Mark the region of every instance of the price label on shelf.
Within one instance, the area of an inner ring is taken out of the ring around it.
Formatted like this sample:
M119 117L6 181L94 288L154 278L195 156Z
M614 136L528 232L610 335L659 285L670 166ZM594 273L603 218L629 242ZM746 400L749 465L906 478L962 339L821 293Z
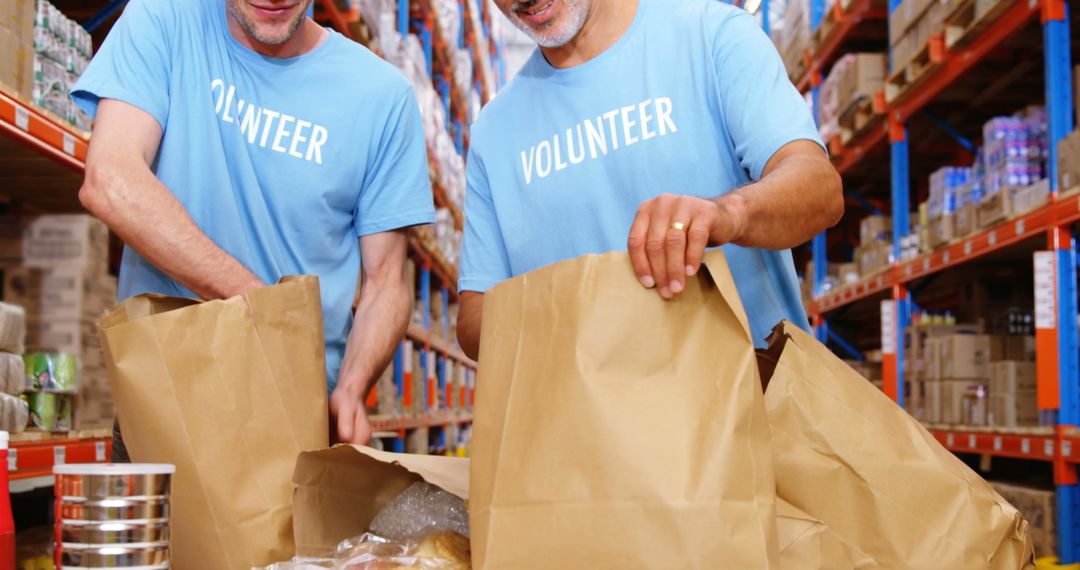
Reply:
M954 434L950 433L948 433L946 439L946 447L950 448L954 446L955 441L954 436Z
M1021 440L1021 452L1024 454L1030 454L1031 450L1030 447L1030 440L1026 438Z
M950 255L949 251L945 251L943 254L943 263L946 264L950 263L951 258Z
M1056 329L1057 308L1056 297L1056 251L1039 251L1034 254L1035 304L1035 324L1037 329Z
M990 246L994 246L997 242L996 231L991 231L988 236L988 242Z
M881 345L883 354L896 354L897 333L896 320L896 312L895 301L891 300L883 300L881 303Z
M1051 438L1044 441L1044 455L1053 457L1054 453L1054 442Z
M8 469L9 473L13 473L17 471L18 465L18 450L13 448L8 450Z
M905 268L906 277L907 275L909 278L912 274L912 267L911 265L907 265Z
M53 465L61 465L65 464L66 460L66 446L59 445L54 447L54 458Z
M976 436L973 434L969 434L968 437L968 446L971 450L976 448Z
M1071 441L1062 441L1062 455L1066 457L1071 457L1072 453L1071 452Z
M1002 438L999 436L994 438L993 443L993 447L994 451L1000 452L1002 449Z
M1022 236L1025 230L1025 225L1024 220L1018 220L1015 225L1015 232L1017 236Z
M67 133L63 133L63 152L73 157L75 153L75 138L71 135Z
M931 263L929 258L925 258L923 261L923 271L929 271L930 269Z
M29 117L30 119L29 111L25 108L20 106L16 106L15 111L15 123L17 127L25 131L29 131Z
M104 462L106 459L106 450L105 443L100 441L95 443L95 462Z
M964 243L964 248L963 248L965 256L970 255L971 255L973 246L972 247L972 242L968 241Z
M882 285L882 277L880 276L879 275L876 279L876 287L880 288Z

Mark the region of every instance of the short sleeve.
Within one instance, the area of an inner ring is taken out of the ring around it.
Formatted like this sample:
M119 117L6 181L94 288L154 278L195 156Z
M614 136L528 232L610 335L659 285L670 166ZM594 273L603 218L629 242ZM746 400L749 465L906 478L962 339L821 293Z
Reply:
M429 175L424 132L419 107L411 87L405 87L404 92L397 100L379 137L375 153L371 156L354 212L354 227L358 237L434 222L434 207Z
M100 99L116 99L130 104L152 115L164 130L168 118L171 66L171 50L176 20L175 7L170 6L172 0L131 0L72 91L71 97L78 106L91 117L95 117Z
M498 283L512 276L504 239L500 230L484 165L474 145L469 154L466 169L467 187L464 230L461 263L459 278L459 291L483 292Z
M824 147L808 106L789 79L784 66L774 46L750 14L740 10L716 10L711 16L720 20L719 25L710 30L713 40L713 54L718 92L724 118L741 164L754 180L760 179L766 164L781 147L795 140L810 140Z

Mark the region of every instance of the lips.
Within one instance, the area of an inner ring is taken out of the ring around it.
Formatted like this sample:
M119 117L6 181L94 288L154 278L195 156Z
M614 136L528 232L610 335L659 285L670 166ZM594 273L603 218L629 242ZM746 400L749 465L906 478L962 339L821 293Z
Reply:
M551 18L554 4L554 0L538 0L538 1L528 4L515 10L519 18L531 26L540 26L548 22Z
M259 16L272 19L287 17L292 11L295 5L279 5L263 3L257 4L249 4L253 11Z

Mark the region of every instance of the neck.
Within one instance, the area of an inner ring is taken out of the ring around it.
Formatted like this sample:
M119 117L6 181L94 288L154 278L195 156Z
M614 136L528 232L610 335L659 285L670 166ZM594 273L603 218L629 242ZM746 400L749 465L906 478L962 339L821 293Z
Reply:
M553 67L561 69L572 67L586 62L601 54L612 46L627 32L633 21L638 9L638 0L592 0L589 12L581 29L571 41L559 47L541 47L541 52Z
M305 18L294 34L288 39L280 44L268 44L260 42L246 33L230 14L228 18L229 31L239 43L255 52L269 57L280 58L292 58L311 52L322 44L329 35L327 31L309 18Z

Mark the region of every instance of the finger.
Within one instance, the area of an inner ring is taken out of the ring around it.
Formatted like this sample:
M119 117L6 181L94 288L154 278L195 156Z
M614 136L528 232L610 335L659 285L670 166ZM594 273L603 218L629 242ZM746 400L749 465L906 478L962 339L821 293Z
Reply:
M696 275L700 268L709 239L710 233L708 221L698 218L692 222L687 229L686 264L685 272L687 276L691 276Z
M686 266L685 262L687 243L687 230L691 223L692 216L689 204L685 200L676 209L666 234L666 253L667 273L670 280L669 288L674 295L680 293L685 289ZM675 228L674 224L682 224L682 229Z
M631 227L627 243L630 259L636 275L644 287L651 288L656 285L645 249L650 217L648 203L645 203L638 211Z
M357 414L354 435L356 439L355 444L365 445L369 443L371 438L371 430L369 422L364 414Z
M672 222L670 212L664 211L655 212L651 218L648 236L646 240L646 250L652 275L656 282L657 287L662 297L669 300L672 296L667 266L667 246L668 234Z

